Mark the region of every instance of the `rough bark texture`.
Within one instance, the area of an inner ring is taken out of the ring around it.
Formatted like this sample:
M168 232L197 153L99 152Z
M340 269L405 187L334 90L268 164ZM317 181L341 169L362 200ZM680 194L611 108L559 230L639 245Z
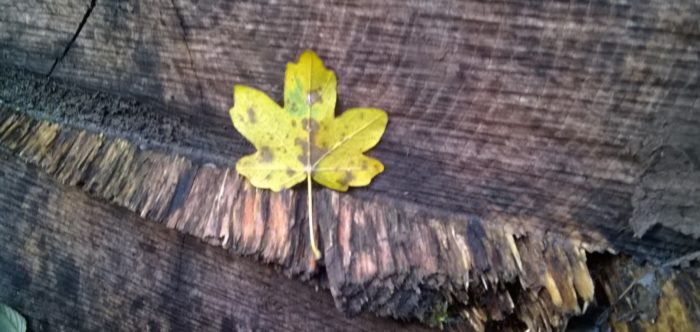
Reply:
M369 331L402 329L419 330L418 326L397 323L368 316L353 320L345 317L333 307L332 300L325 292L313 292L309 287L280 275L274 270L243 258L237 258L188 236L159 227L121 208L92 199L75 189L58 184L37 168L20 161L0 147L0 244L0 301L14 307L28 317L31 331L166 331L311 330L364 330Z
M87 95L4 67L1 101L19 112L4 110L0 138L4 147L63 182L132 211L235 252L281 265L287 274L306 278L325 270L337 306L353 314L366 308L387 316L428 318L447 301L472 328L484 329L495 321L519 320L531 328L559 327L593 297L593 284L585 263L587 251L620 251L657 263L698 249L698 175L700 171L700 111L697 104L700 88L700 5L694 2L649 1L632 5L614 2L490 2L460 1L429 5L422 2L224 3L176 1L96 2L87 5L73 32L36 33L36 39L0 38L5 62L74 84L149 101L150 107L98 93ZM277 194L251 189L232 169L233 162L251 149L233 130L225 111L232 105L231 88L234 83L253 85L281 100L284 64L308 47L315 49L339 75L340 110L356 105L384 108L391 117L386 136L373 153L388 166L369 188L341 195L322 190L316 193L319 235L323 248L322 270L310 257L304 225L304 191L293 190ZM38 6L36 19L21 24L13 19L21 10L3 1L2 26L40 32L56 14L46 6ZM64 41L65 51L36 52L37 45L55 45ZM76 1L64 0L67 8L77 8Z
M606 321L612 322L611 327L617 331L696 331L700 325L700 268L697 263L700 251L665 263L661 266L643 266L629 259L604 257L598 266L592 268L592 273L597 276L596 281L602 301L606 310L600 311L593 310L598 327L602 328ZM673 271L672 267L684 266L684 272Z

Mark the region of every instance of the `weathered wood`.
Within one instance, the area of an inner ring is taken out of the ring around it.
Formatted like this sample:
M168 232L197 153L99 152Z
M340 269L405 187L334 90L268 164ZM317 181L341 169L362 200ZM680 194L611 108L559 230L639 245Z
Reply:
M27 317L32 331L201 331L276 330L284 331L317 330L421 330L419 326L383 320L367 315L354 319L347 318L333 307L331 297L325 292L314 292L311 287L288 279L272 269L243 258L235 258L224 251L205 244L195 238L159 227L121 208L91 199L79 190L57 184L35 167L24 164L0 147L0 289L0 302L11 305Z
M293 59L304 47L315 47L338 73L342 106L371 105L388 110L392 124L375 154L390 166L369 190L356 190L353 196L368 197L376 194L437 209L476 215L492 223L526 223L541 228L582 228L599 230L615 242L633 226L640 235L647 227L628 223L636 202L634 194L658 148L667 146L684 152L691 164L698 165L698 78L700 35L697 20L700 6L691 1L669 4L665 1L651 1L635 6L612 2L549 2L537 6L519 2L455 2L424 6L417 2L392 4L330 2L295 5L280 3L242 3L221 5L205 1L144 1L133 3L104 1L96 4L77 39L54 72L55 77L104 90L130 94L194 116L216 139L199 147L234 158L248 152L247 144L230 132L226 111L230 107L232 83L253 84L280 100L284 62ZM686 234L695 234L694 228L671 227ZM7 44L22 49L21 41ZM682 209L687 202L673 202ZM653 217L639 223L654 223ZM631 247L622 241L618 248Z
M690 255L693 259L687 259L689 255L680 257L681 261L680 265L685 267L684 272L672 269L678 265L662 267L646 265L642 265L630 259L622 257L606 257L601 263L606 262L615 264L601 264L593 269L593 273L598 276L596 282L600 287L607 302L606 310L601 312L595 318L599 326L610 322L613 329L617 331L696 331L700 325L700 276L697 262L700 252Z
M641 236L654 227L661 226L691 235L696 239L700 238L700 164L697 147L700 143L700 130L689 123L683 123L683 119L673 119L676 123L672 132L667 133L671 140L684 141L679 144L664 144L652 153L653 157L649 160L647 169L641 178L633 196L634 211L631 218L630 223L636 235ZM700 109L695 109L694 112L700 112Z
M325 267L330 288L338 307L350 313L357 313L365 309L396 317L416 317L427 320L442 302L452 302L469 310L489 310L475 320L477 328L492 320L502 320L506 315L515 314L532 327L561 326L568 315L580 313L579 300L586 302L593 300L593 287L582 250L605 249L597 244L560 236L496 229L476 218L440 220L420 213L418 209L400 210L390 206L380 207L381 201L362 202L347 196L321 191L316 197ZM81 187L85 191L148 218L241 254L254 256L281 265L288 274L309 277L317 272L317 266L309 247L302 222L306 213L293 190L274 193L253 188L232 170L193 162L181 156L140 149L125 141L32 119L18 112L6 110L0 112L0 144L23 159L35 164L64 184ZM523 293L532 292L531 296L513 299L504 285L519 283ZM543 314L541 310L522 311L537 302L548 314L545 319L531 316ZM491 303L469 303L476 298L505 298ZM545 288L549 297L537 296L541 288Z
M74 47L58 68L55 76L106 90L124 90L207 119L217 130L227 123L225 111L230 107L232 83L253 84L280 100L284 62L294 59L305 46L318 49L340 76L339 89L344 106L371 105L388 110L392 123L376 154L392 166L374 183L372 191L433 207L485 216L498 215L507 220L522 217L536 219L538 224L599 228L610 234L626 229L636 182L645 171L646 153L670 141L681 150L693 140L665 140L658 125L680 113L697 131L698 59L700 8L693 0L672 5L664 1L651 1L640 6L601 2L549 2L536 7L527 2L455 2L426 6L416 3L331 2L290 5L282 3L243 3L227 5L203 1L146 1L133 6L107 2L99 4Z
M20 2L8 1L0 2L0 58L4 64L14 64L48 76L54 67L66 53L84 18L90 5L90 0L68 2L40 1L24 1Z
M475 217L461 220L457 214L442 220L421 211L418 206L403 205L398 209L379 200L365 201L321 190L316 196L325 266L331 291L340 309L353 313L368 309L383 315L429 319L440 304L447 301L460 310L459 317L479 330L492 321L503 321L510 314L534 329L564 325L568 316L581 312L580 302L593 301L594 289L586 264L585 251L612 248L594 233L579 238L519 229L498 229ZM126 208L142 216L196 236L240 254L249 255L280 265L290 275L310 276L318 272L301 223L306 213L296 191L273 193L252 188L231 169L198 163L182 156L165 154L156 150L139 148L124 140L31 118L18 112L6 110L0 112L0 144L24 159L37 165L63 183L80 187L91 194Z
M132 102L103 102L104 95L85 96L8 71L0 98L39 119L63 122L93 131L89 135L76 128L70 137L97 150L29 148L37 138L27 133L40 123L19 123L6 143L32 151L28 157L52 153L81 157L56 160L42 167L62 181L81 186L96 177L94 194L142 214L215 243L283 265L288 273L307 276L318 268L308 261L304 233L298 229L306 213L295 203L304 193L290 192L279 196L247 188L229 169L236 158L251 150L233 131L226 116L233 83L253 84L280 100L284 64L306 47L315 48L338 73L341 107L369 105L388 110L391 121L386 136L374 153L388 166L371 187L340 196L324 191L319 193L321 239L325 249L324 264L337 305L351 312L366 308L385 314L427 316L426 310L446 298L467 307L465 320L478 329L509 315L509 301L538 304L516 306L519 318L534 327L563 325L561 319L576 311L578 295L586 300L586 277L583 250L618 250L657 262L698 249L696 214L700 211L695 192L700 165L700 113L697 103L699 93L700 6L691 0L672 4L658 0L633 5L614 2L449 2L427 5L417 2L236 3L220 5L205 1L97 2L72 46L51 75L66 82L133 96L153 102L151 109ZM114 170L95 162L113 145L118 159L127 163ZM181 172L177 185L148 170L164 166ZM502 289L516 279L525 291L514 295ZM29 54L32 46L10 40L4 44ZM169 194L179 209L158 210ZM141 187L129 181L142 178L153 184ZM37 18L31 28L40 30L46 19ZM539 298L537 289L544 288L549 297ZM9 62L37 70L13 58ZM473 299L489 299L490 306ZM112 184L111 171L119 175Z

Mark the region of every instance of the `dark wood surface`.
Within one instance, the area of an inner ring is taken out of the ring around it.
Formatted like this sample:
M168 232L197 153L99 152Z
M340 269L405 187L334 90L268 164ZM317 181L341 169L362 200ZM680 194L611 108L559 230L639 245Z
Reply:
M13 119L12 135L2 138L7 148L62 182L82 188L92 195L233 251L280 264L287 274L308 278L320 268L326 271L336 305L350 313L368 309L387 315L428 317L435 306L450 298L451 308L465 308L473 328L514 315L532 327L558 326L592 296L587 290L586 252L613 250L658 263L698 249L697 193L700 188L700 76L700 5L696 2L647 1L633 5L621 2L503 2L449 1L436 5L415 1L299 3L273 2L148 1L128 2L66 0L32 8L34 20L21 20L24 8L2 1L2 62L54 78L48 81L3 66L1 103L31 117ZM314 48L338 74L339 111L358 105L385 109L391 118L386 136L372 153L388 166L370 187L341 195L319 190L320 235L325 255L320 267L309 261L305 236L298 226L304 221L303 191L295 190L278 195L253 190L229 170L237 158L252 150L233 130L227 117L233 83L245 83L259 88L281 101L284 66L306 48ZM53 127L82 146L74 151L66 141L31 134L33 129ZM116 99L106 94L67 89L54 81L138 99ZM42 33L56 16L73 23ZM171 178L160 178L148 170L169 167ZM534 304L515 312L508 303ZM524 292L514 293L506 288L519 282ZM113 159L130 167L114 168Z
M76 32L89 7L90 1L59 2L53 1L33 1L23 2L3 1L0 6L0 58L5 63L13 63L29 69L35 72L48 75L69 48L72 39L76 36Z
M79 188L93 196L134 212L154 222L159 222L241 255L247 255L278 265L289 276L327 280L337 307L351 314L366 310L396 317L417 317L434 325L436 312L447 302L452 322L479 330L498 324L544 328L562 326L571 315L578 314L594 299L594 288L585 253L608 249L606 240L592 233L587 236L563 236L559 233L540 233L534 228L526 232L490 225L477 218L460 218L457 214L442 220L416 206L402 205L398 208L388 205L379 197L369 200L322 191L316 193L316 210L324 259L318 263L312 259L303 222L305 218L304 193L293 190L276 193L253 189L231 169L149 145L148 141L129 136L130 140L112 136L108 130L99 132L74 127L70 122L90 115L90 105L109 105L117 109L125 104L139 113L141 105L98 93L88 94L8 69L2 97L9 101L0 113L0 145L16 157L34 165L61 183ZM62 124L32 117L56 118L42 109L54 107L54 95L62 96L60 106L74 104L89 108L86 114L78 112ZM644 251L666 256L695 248L697 242L676 237L674 245L658 243ZM29 110L9 109L14 100L31 100L35 103ZM646 245L642 240L631 248Z
M92 199L78 190L58 184L38 169L20 161L4 149L0 149L0 262L0 302L8 304L27 316L32 331L210 331L269 330L291 331L310 330L419 330L420 327L365 315L350 320L336 310L331 296L326 291L315 291L313 286L288 279L273 269L244 258L236 258L220 248L213 247L193 237L161 227L122 208Z
M233 160L250 151L249 145L231 129L226 110L232 105L231 88L235 82L258 87L280 101L284 67L306 47L315 49L339 75L340 109L363 105L384 108L390 116L389 130L373 154L390 165L368 190L357 190L350 195L361 197L377 195L442 211L476 215L492 223L555 229L570 227L605 234L621 248L631 228L641 235L655 223L657 211L633 211L652 189L642 181L662 147L680 153L680 167L694 179L683 191L697 190L699 112L697 103L700 36L696 18L700 12L697 2L649 1L635 6L613 2L547 2L536 5L526 2L447 2L443 4L335 2L298 4L251 2L224 4L206 1L157 1L125 2L100 1L84 15L85 25L51 75L64 81L152 101L167 118L179 112L194 117L186 124L209 132L208 138L182 142L213 156ZM661 225L692 236L698 234L682 210L696 216L698 206L666 197L674 207L660 212L671 221ZM36 45L59 39L47 34L32 42L9 38L3 46L31 55ZM12 53L7 60L27 68L43 68L56 61L55 54L27 59ZM46 9L30 28L39 30L54 12ZM8 17L22 14L18 8L6 4ZM79 7L74 0L65 0L68 8ZM3 24L15 27L9 17Z
M592 274L599 276L596 282L600 290L600 294L606 298L607 306L601 307L606 311L590 310L589 313L597 313L597 317L588 321L612 322L610 327L616 331L696 331L700 325L700 268L698 260L700 253L694 253L667 262L661 266L644 266L630 259L622 257L602 257L597 266L592 267ZM683 266L683 271L671 268L673 266ZM599 322L598 327L603 327Z
M523 234L490 226L477 219L435 219L414 207L405 206L401 209L385 205L381 200L365 201L325 191L316 192L317 230L324 258L318 262L313 259L304 225L306 212L302 193L292 190L275 193L254 189L231 169L198 162L176 154L166 154L154 149L145 149L123 139L33 118L22 112L5 108L0 111L0 145L20 159L37 166L60 183L80 188L94 197L125 208L151 221L161 223L241 255L246 255L277 264L289 276L326 280L338 308L353 315L365 310L399 318L417 317L427 323L434 323L435 315L446 315L444 305L450 305L454 320L476 329L484 329L491 321L518 320L534 327L562 326L570 315L580 313L580 301L586 303L592 300L594 291L583 250L604 250L604 245L571 237L530 233Z

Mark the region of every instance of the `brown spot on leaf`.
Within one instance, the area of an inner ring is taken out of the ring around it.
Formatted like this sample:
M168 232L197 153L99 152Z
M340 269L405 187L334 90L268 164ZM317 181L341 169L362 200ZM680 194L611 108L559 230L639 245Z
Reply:
M296 145L300 147L302 151L298 158L298 159L302 164L306 165L307 161L308 149L308 145L306 141L300 138L298 138L294 140L295 145Z
M249 123L254 124L257 122L255 111L252 107L249 107L247 111L248 121Z
M291 177L292 176L296 173L293 171L294 170L288 167L286 170L286 174Z
M365 171L368 169L368 164L366 160L363 160L361 164L361 168L364 172Z
M322 147L320 147L313 145L311 151L311 157L312 163L316 163L322 156L324 156L328 151L329 150Z
M272 173L268 173L265 177L264 179L267 181L271 180L272 176Z
M302 128L307 131L311 133L316 133L319 129L319 123L313 119L303 119L302 122Z
M260 149L260 160L263 162L268 163L273 161L273 156L272 152L269 147L265 146L262 146Z
M296 120L293 119L291 122L291 126L294 128L296 128L297 124Z
M302 119L302 128L308 132L310 142L312 142L310 151L307 149L301 148L304 150L304 154L302 163L306 163L306 152L311 154L310 160L312 165L319 160L328 150L322 146L316 145L316 135L320 127L319 123L313 119ZM304 146L308 145L305 141Z
M315 91L311 91L307 96L307 104L310 106L314 104L314 103L318 103L322 102L322 98L318 90L313 90Z
M310 156L309 160L311 165L315 164L321 157L327 153L328 149L311 144L311 149L309 152L309 147L307 141L301 138L297 138L294 143L301 148L302 152L298 159L302 164L307 165L307 157L310 152ZM313 140L313 135L310 139Z
M348 186L348 185L351 181L355 179L353 175L350 171L345 171L345 173L343 177L339 180L339 183L344 186Z

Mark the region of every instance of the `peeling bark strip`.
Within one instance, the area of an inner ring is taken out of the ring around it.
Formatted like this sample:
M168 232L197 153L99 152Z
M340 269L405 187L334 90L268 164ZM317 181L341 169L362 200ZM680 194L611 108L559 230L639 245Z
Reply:
M584 248L590 245L575 239L552 235L545 237L536 230L514 232L487 227L479 218L438 220L421 215L415 210L385 206L378 208L378 202L364 202L323 190L318 195L318 209L325 263L331 292L339 308L352 314L367 310L395 317L429 319L435 309L449 299L451 305L460 309L461 317L475 328L483 329L489 321L499 321L513 315L533 328L561 326L570 315L581 313L580 304L593 300L593 285L585 263ZM126 141L33 119L5 109L0 114L0 144L29 162L39 166L62 183L80 187L91 194L133 211L148 219L156 221L237 253L251 256L282 266L288 274L308 277L317 271L302 224L305 212L297 203L304 200L294 190L276 193L251 187L231 169L195 164L183 157L166 155L155 151L142 151Z

